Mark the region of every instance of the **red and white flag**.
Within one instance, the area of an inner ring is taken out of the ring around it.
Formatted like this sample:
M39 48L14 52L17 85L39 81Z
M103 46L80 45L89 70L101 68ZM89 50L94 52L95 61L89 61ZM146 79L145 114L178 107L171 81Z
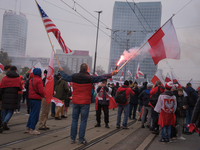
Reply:
M4 70L4 67L0 62L0 72L1 74Z
M177 37L176 32L173 25L172 18L167 22L167 23L156 31L148 40L148 42L151 48L150 47L149 51L155 64L156 66L160 60L167 58L176 59L180 59L180 49Z
M181 84L179 83L177 79L171 71L172 82L174 83L178 83L178 88L181 88Z
M49 63L47 76L46 76L45 91L45 95L46 95L45 97L47 105L50 103L53 96L54 86L54 63L53 65L54 59L54 55L53 51L52 51Z
M124 72L122 69L122 73L121 76L123 76Z
M165 79L165 82L170 82L171 81L169 73L167 73L167 75Z
M162 70L160 69L158 69L156 73L151 80L151 81L155 86L156 81L159 81L157 80L161 81L161 85L164 86L164 80L162 74Z
M72 52L71 49L70 49L66 46L64 41L61 36L61 34L57 27L56 26L52 21L47 15L44 11L39 5L37 2L38 7L44 23L46 29L48 33L51 32L52 32L58 41L58 42L60 45L64 53L68 53Z
M46 77L44 75L44 70L45 70L42 66L40 62L37 62L33 67L29 69L28 73L33 74L34 67L35 68L40 68L42 72L42 78Z
M123 76L121 76L119 80L120 81L122 81Z
M139 79L139 75L145 76L144 75L140 70L140 67L138 62L138 66L136 72L136 79Z
M51 102L55 103L56 106L62 107L64 105L65 111L67 111L67 110L64 104L62 101L54 97L52 97L51 100Z
M132 77L132 74L128 69L127 73Z
M94 76L98 76L98 72L96 70Z
M193 86L193 78L188 82L191 83Z

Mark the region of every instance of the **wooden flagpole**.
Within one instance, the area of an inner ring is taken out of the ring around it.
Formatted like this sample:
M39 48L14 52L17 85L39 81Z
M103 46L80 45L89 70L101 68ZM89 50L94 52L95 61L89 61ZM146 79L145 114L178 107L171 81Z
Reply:
M46 28L43 20L42 17L41 13L39 9L37 1L35 0L38 10L40 14L40 16L41 18L45 29L49 40L54 53L55 58L56 56L56 60L57 62L59 67L61 67L56 54L54 48L53 44L52 43L49 35Z
M130 61L135 54L145 46L148 41L148 39L135 53L131 55L127 61L117 70L118 72ZM168 19L165 23L165 24L164 24L159 28L161 28L173 17L176 15L174 14L173 13L172 17L170 17L170 19ZM150 39L156 34L158 30L149 38Z

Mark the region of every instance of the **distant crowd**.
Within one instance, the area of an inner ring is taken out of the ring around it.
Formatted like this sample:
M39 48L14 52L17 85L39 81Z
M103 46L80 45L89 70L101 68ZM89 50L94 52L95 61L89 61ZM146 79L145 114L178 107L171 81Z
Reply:
M113 83L107 83L107 80L118 73L116 70L111 73L100 76L93 76L89 74L89 66L84 62L80 67L80 72L72 75L66 75L60 66L58 73L54 77L54 89L52 96L62 101L65 104L62 106L58 106L56 111L56 105L53 101L47 105L45 97L45 85L47 72L45 69L44 74L45 76L42 80L42 72L40 68L35 68L32 73L27 73L25 78L19 75L15 66L6 65L4 68L4 72L0 74L0 94L1 128L0 132L7 130L9 130L8 123L14 113L19 113L21 104L26 102L27 108L27 114L29 117L26 127L25 132L31 134L40 134L39 130L50 130L47 124L49 113L51 110L51 116L55 118L55 120L61 120L67 117L67 110L71 101L73 110L72 114L71 135L71 144L76 142L79 114L81 117L81 121L79 129L79 144L87 144L85 137L86 126L89 113L90 103L95 101L96 117L97 124L94 127L101 127L101 112L103 109L104 115L105 128L110 128L109 123L109 110L118 108L118 112L116 120L116 128L128 130L128 120L141 121L141 128L148 128L154 134L160 134L161 138L158 142L172 142L176 140L187 140L182 134L187 134L189 135L194 133L193 129L198 132L198 128L200 128L200 108L199 91L195 91L192 87L191 83L187 83L186 87L181 87L178 83L168 82L164 85L158 80L154 86L152 83L144 82L142 87L138 88L138 83L127 79L121 87L118 82L114 85ZM124 113L123 121L121 121L121 114ZM38 130L35 129L38 122Z

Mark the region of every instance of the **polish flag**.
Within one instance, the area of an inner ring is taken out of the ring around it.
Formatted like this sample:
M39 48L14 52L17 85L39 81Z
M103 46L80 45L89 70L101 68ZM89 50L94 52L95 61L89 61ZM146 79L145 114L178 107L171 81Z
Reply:
M98 72L96 70L94 76L98 76Z
M161 85L164 86L164 80L162 76L162 70L160 69L158 69L156 73L151 80L151 81L155 86L156 81L159 81L157 80L161 81Z
M120 81L122 81L123 76L121 76L119 80Z
M51 100L51 102L55 103L56 106L58 106L62 107L64 105L65 111L67 111L67 110L64 104L62 101L54 97L52 97Z
M149 49L150 55L151 55L153 60L155 64L156 65L157 65L159 61L166 58L177 59L177 60L180 59L180 49L177 37L176 32L173 25L172 18L167 22L152 35L148 40L148 42L151 48Z
M144 75L140 70L140 67L138 62L138 65L136 73L136 79L139 79L139 75L145 76Z
M35 68L40 68L42 72L42 78L46 77L44 75L44 70L45 70L42 66L40 62L37 62L33 67L29 69L28 73L33 74L34 67Z
M4 70L4 67L0 62L0 72L1 74Z
M122 71L122 75L120 76L123 76L124 72L125 71Z
M173 83L177 82L179 86L177 87L180 88L181 88L181 85L176 78L172 72L171 73L172 81Z
M169 73L167 73L167 75L165 79L165 82L170 82L171 81Z
M128 69L127 73L132 77L132 74Z
M45 91L45 95L46 95L45 97L47 105L50 103L53 96L54 86L54 63L53 65L54 59L54 55L53 51L52 51L49 63L47 76L46 76Z

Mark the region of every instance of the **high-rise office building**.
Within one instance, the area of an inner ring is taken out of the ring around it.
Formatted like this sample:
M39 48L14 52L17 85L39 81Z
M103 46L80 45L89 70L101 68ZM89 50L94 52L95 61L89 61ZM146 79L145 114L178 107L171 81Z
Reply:
M162 10L161 2L141 2L137 3L129 2L130 3L124 2L115 2L113 12L112 29L111 38L112 36L110 51L110 56L108 72L112 69L115 69L117 62L125 49L127 49L139 47L160 27L161 23L161 8ZM155 73L157 68L154 63L148 51L149 50L142 49L138 55L129 62L127 64L123 69L119 72L117 76L114 76L115 79L119 79L121 75L122 70L126 73L126 79L133 79L135 78L138 62L140 65L140 70L146 75L148 79L151 79ZM134 77L132 78L127 73L127 70L131 71ZM140 79L139 82L144 81L144 79Z
M5 11L4 15L3 16L3 20L2 37L1 46L1 50L8 53L8 56L25 56L26 50L27 33L28 21L25 15L21 13L17 14L15 13L17 12L9 11Z

